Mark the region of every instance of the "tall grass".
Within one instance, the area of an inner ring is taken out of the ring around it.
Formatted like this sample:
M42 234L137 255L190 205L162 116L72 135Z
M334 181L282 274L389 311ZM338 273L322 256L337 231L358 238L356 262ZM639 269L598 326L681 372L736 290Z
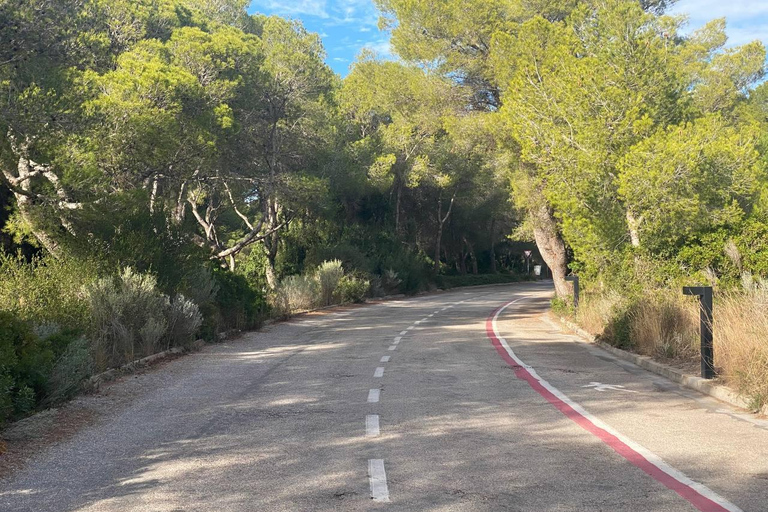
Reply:
M587 296L576 315L577 322L590 332L599 336L608 343L665 361L694 365L700 358L699 307L696 300L682 295L678 290L648 290L637 297L625 297L615 293ZM768 403L768 281L755 281L750 278L745 290L716 291L714 309L714 345L715 365L721 379L747 397L756 410Z
M752 406L756 409L768 404L768 286L763 282L753 288L742 293L728 293L718 296L715 306L714 323L715 363L724 379L750 398Z

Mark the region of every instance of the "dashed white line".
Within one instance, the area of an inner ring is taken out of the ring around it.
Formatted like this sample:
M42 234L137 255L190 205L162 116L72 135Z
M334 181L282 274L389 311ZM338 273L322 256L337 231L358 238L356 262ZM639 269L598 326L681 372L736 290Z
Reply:
M390 501L385 469L384 468L384 461L381 459L370 459L368 466L371 494L373 501L382 502L388 502Z
M369 392L367 400L368 403L375 403L379 402L380 394L380 389L370 389Z
M400 336L394 338L394 344L399 344L402 339L402 337Z
M371 437L375 437L380 435L379 415L366 415L366 436Z
M398 345L390 345L388 349L390 351L392 351L396 350L397 346Z
M390 361L391 356L383 356L380 360L380 362L385 363Z
M412 325L410 326L405 330L408 331L414 329L415 325Z
M429 317L426 317L424 318L417 323L425 322L429 320Z
M400 336L403 336L407 334L407 330L404 330L400 332Z
M384 367L377 367L374 373L374 378L378 378L383 377L384 369Z
M423 321L425 320L423 319L421 320L416 321L415 320L414 325L418 325L419 324Z

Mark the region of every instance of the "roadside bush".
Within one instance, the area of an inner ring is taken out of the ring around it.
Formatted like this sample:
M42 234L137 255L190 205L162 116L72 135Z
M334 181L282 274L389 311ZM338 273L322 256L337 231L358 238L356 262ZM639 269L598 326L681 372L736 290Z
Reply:
M344 272L341 260L330 260L322 263L317 269L315 275L319 288L319 299L321 305L326 306L333 304L336 295L337 287L344 276Z
M352 276L343 276L339 281L334 294L338 302L343 303L359 303L363 302L370 288L370 281Z
M182 295L178 295L170 301L166 317L167 321L167 329L164 337L166 341L166 349L173 345L187 347L194 341L195 337L201 326L203 321L201 311L196 304Z
M265 292L251 285L243 275L235 274L223 269L218 268L213 271L213 276L218 288L217 292L213 301L215 308L205 307L203 310L205 314L202 329L206 335L205 339L215 341L218 332L230 329L250 329L258 327L269 314L269 306Z
M185 345L203 321L197 306L183 297L172 299L158 291L156 278L149 274L140 274L127 267L117 278L105 278L98 281L88 289L93 315L90 337L92 341L95 366L99 369L117 366L141 357L147 356L173 346Z
M29 263L19 255L12 256L0 254L0 304L3 309L12 313L18 318L36 325L51 324L64 329L76 329L82 332L87 328L90 320L90 306L85 287L97 278L88 264L71 259L35 258Z
M47 395L43 403L55 404L72 397L79 391L82 383L94 373L94 363L89 342L85 337L80 337L67 345L66 349L53 366L47 388Z
M53 352L34 333L29 325L10 313L0 311L0 425L15 415L23 415L29 413L44 393L53 360Z
M320 302L319 297L319 286L316 280L312 277L300 275L294 275L286 278L280 283L275 293L276 308L281 316L286 316L299 311L310 309L317 306Z

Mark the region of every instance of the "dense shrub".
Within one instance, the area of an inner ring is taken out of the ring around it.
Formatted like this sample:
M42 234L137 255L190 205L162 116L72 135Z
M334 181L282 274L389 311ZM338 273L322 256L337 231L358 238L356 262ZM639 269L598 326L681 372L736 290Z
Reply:
M203 325L203 331L209 341L214 341L218 332L230 329L251 329L259 326L269 314L269 306L265 292L251 285L246 277L218 268L212 273L218 290L213 301L213 307L204 308L205 317Z
M104 278L93 284L88 290L93 315L90 333L96 367L101 369L122 364L140 357L150 355L171 346L184 345L190 340L190 332L194 334L202 320L198 307L183 297L177 297L172 300L158 290L156 278L149 274L140 274L127 267L117 278Z
M343 276L338 283L334 295L337 302L344 303L358 303L363 302L370 289L370 282L364 279L352 276Z
M341 260L331 260L323 262L319 265L316 271L315 276L319 289L319 300L321 305L326 306L333 304L336 298L336 291L340 281L344 276L344 271Z
M66 348L54 365L48 382L47 391L44 403L54 404L72 397L79 391L82 383L94 373L95 366L91 352L90 342L84 337L80 337L72 342L67 344Z
M97 278L88 263L66 258L34 258L31 262L27 262L21 257L0 254L0 306L22 320L36 324L52 324L61 328L85 330L90 320L90 304L84 287Z
M320 304L320 295L318 281L312 276L295 275L289 276L282 281L275 292L275 308L280 316L286 316L296 312L313 308Z
M37 401L43 396L53 361L53 352L34 333L30 326L10 313L0 311L0 425L14 415L26 414L33 409Z

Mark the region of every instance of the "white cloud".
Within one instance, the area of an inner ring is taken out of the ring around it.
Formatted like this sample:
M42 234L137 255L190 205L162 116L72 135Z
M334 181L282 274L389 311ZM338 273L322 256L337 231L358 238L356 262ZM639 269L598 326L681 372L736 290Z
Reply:
M686 14L690 20L687 30L694 30L717 18L726 18L728 41L728 46L736 46L756 40L761 40L768 44L768 2L760 0L681 0L670 10L670 14Z
M258 0L251 5L258 10L266 10L273 13L285 16L297 16L302 15L313 16L321 18L329 18L330 16L327 11L327 5L326 0L268 0L260 1Z
M386 58L392 58L393 56L391 44L389 40L385 38L381 38L376 40L365 43L362 47L369 49L375 52L379 57Z

